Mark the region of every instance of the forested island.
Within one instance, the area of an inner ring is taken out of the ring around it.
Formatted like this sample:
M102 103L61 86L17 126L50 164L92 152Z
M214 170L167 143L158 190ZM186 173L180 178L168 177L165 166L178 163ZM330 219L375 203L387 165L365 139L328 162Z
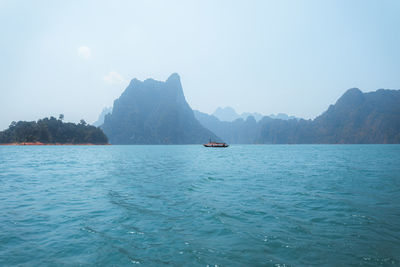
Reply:
M46 118L28 122L26 121L12 122L8 129L0 132L0 144L31 145L45 145L50 144L61 145L70 144L72 145L87 144L99 145L108 144L108 139L101 129L88 124L82 119L79 124L71 123L67 123L62 121L64 117L61 113L58 119L54 117Z

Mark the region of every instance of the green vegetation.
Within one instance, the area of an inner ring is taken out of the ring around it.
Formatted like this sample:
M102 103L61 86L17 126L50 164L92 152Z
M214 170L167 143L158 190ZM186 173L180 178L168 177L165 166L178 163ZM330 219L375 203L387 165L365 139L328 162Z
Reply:
M27 122L26 121L12 122L7 130L0 132L0 143L17 143L38 142L48 144L56 143L65 144L83 144L87 143L94 144L107 144L108 140L106 136L100 128L89 125L83 120L78 124L72 123L64 123L62 120L64 119L64 115L60 114L59 119L53 117L41 119L36 122L35 121Z

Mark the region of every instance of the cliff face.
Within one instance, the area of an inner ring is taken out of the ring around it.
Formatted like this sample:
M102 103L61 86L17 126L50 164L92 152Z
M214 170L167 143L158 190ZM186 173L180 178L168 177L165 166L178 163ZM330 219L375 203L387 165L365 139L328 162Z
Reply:
M193 112L186 100L184 96L179 74L173 74L164 82L148 79L144 81L133 79L129 85L119 98L114 101L112 113L105 116L104 123L102 127L112 144L197 144L206 142L211 138L216 140L218 139L212 132L201 125L194 116Z

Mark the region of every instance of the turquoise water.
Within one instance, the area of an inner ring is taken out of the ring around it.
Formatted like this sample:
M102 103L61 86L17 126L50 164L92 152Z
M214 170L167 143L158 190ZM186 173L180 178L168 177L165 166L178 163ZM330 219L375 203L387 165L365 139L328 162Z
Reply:
M249 145L245 146L232 146L226 149L212 149L199 146L76 146L0 147L0 266L128 266L133 265L156 266L167 264L177 266L357 266L400 266L400 145Z

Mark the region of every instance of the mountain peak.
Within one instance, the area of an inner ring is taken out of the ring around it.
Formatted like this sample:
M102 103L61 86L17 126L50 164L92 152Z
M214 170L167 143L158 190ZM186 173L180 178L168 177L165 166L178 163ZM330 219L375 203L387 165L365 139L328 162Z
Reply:
M239 118L240 117L232 107L223 107L225 108L218 107L214 112L212 115L213 115L222 121L233 121Z
M361 103L364 99L364 95L362 91L360 89L356 88L350 88L352 89L348 89L337 101L336 104L339 105L357 105Z
M134 85L142 82L136 78L133 78L130 82L128 86L128 87L132 85Z
M179 81L180 83L180 77L178 73L172 73L168 78L166 81L167 82Z
M362 91L358 88L351 88L347 90L343 95L352 94L362 94Z

